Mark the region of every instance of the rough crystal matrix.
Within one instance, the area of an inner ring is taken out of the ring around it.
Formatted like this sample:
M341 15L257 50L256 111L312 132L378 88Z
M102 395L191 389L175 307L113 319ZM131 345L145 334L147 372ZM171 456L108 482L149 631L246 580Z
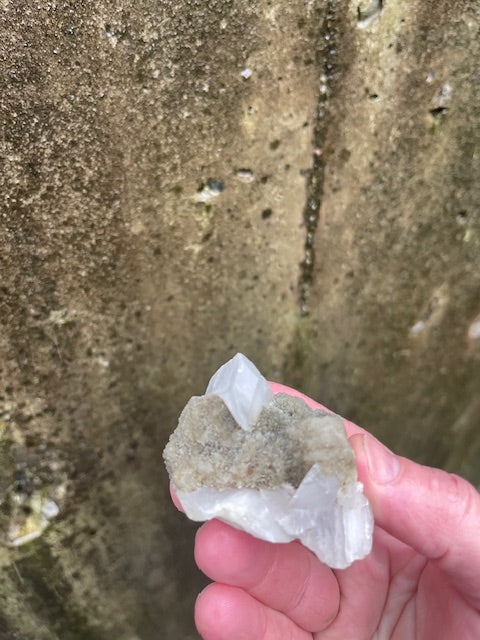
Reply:
M266 381L251 362L240 353L213 375L205 396L191 398L181 414L178 426L165 448L164 457L172 484L188 517L198 521L219 518L262 539L274 542L288 542L297 538L332 568L343 568L371 552L373 520L368 502L362 492L363 487L357 480L355 458L346 436L342 420L338 416L309 408L302 399L283 394L273 395Z

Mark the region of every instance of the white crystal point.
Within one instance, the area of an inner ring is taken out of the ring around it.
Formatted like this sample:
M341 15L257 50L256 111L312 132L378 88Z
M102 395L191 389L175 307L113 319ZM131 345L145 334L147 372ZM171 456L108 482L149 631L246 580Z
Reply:
M335 569L347 568L352 562L368 555L372 547L373 517L369 504L362 492L362 483L356 482L343 489L335 477L322 475L321 465L315 464L295 491L289 484L277 489L222 489L201 488L193 492L176 492L187 516L192 520L203 521L218 518L261 539L271 542L284 543L297 539L314 552L322 562Z
M252 362L241 353L237 353L233 358L219 368L209 381L205 395L217 395L221 397L233 417L240 427L246 431L250 431L255 424L263 407L269 405L272 401L274 396L267 381L261 374Z

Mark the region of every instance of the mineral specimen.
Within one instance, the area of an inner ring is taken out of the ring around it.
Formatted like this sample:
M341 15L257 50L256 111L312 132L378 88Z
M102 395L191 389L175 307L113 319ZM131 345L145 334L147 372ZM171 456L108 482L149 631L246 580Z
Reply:
M333 568L344 568L371 552L373 520L369 504L357 479L355 459L340 418L321 410L310 409L302 399L284 394L273 395L266 380L245 356L238 354L214 374L204 396L191 398L181 414L178 425L164 451L164 457L173 487L187 516L193 520L201 521L218 518L259 538L272 542L287 542L297 539L314 552L320 560Z

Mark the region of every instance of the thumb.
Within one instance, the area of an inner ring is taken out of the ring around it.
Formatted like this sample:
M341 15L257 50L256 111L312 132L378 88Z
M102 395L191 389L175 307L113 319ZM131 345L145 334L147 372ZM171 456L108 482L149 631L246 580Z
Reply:
M480 607L480 546L479 542L480 520L480 495L472 485L458 476L436 469L417 464L408 459L395 455L370 434L356 434L351 437L350 442L355 451L360 482L364 484L365 492L371 503L376 524L399 540L405 543L430 560L434 561L440 569L450 576L452 584L470 600L474 599L476 607Z

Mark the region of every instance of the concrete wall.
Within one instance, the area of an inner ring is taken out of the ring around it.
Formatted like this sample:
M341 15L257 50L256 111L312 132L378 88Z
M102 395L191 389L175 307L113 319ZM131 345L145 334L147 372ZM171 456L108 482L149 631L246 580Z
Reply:
M148 640L159 637L196 638L191 619L192 599L204 580L194 571L191 553L193 527L170 507L161 450L186 399L203 390L214 368L241 349L271 378L295 385L378 434L400 453L459 472L480 484L480 333L479 40L480 11L476 0L336 2L294 0L290 2L123 0L29 2L25 0L0 0L1 139L0 209L0 522L4 545L0 549L0 638L24 640Z

